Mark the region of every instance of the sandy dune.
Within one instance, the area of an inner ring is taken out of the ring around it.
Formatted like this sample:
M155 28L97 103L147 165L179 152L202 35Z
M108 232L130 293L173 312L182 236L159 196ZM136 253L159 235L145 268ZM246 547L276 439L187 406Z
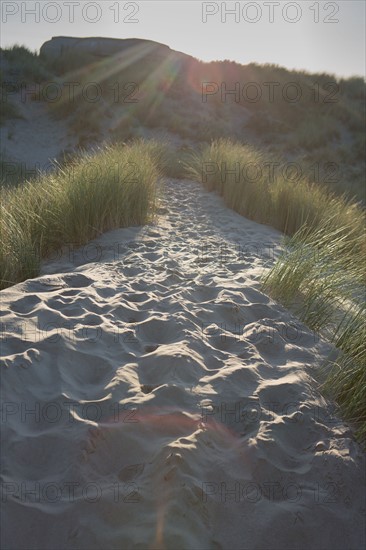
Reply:
M163 549L354 550L364 548L364 459L348 428L333 413L331 405L320 395L314 377L317 366L332 349L260 291L259 276L279 252L280 233L249 221L224 208L221 199L190 182L169 181L154 225L108 232L79 251L66 246L64 255L44 265L42 276L2 291L4 336L2 381L3 401L3 549Z
M39 101L32 101L29 94L19 92L11 97L22 118L8 120L0 129L1 150L6 160L21 163L23 173L29 176L33 172L37 170L47 171L51 169L53 161L60 156L63 150L71 150L77 146L77 138L71 135L67 123L63 120L56 121L52 118L45 102Z

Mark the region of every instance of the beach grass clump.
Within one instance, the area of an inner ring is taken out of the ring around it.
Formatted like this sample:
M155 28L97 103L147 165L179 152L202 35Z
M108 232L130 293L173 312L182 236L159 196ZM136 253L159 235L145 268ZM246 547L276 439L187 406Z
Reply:
M265 158L263 154L250 146L233 142L228 139L220 139L214 141L210 144L202 146L197 152L193 152L185 163L187 176L202 183L210 191L215 191L222 195L227 205L239 213L249 218L258 220L264 223L269 222L270 216L267 201L262 199L268 195L269 189L269 180L262 169Z
M81 154L54 172L41 175L14 188L6 188L1 190L1 207L0 228L1 236L0 259L0 269L1 289L37 275L39 271L41 259L68 243L82 245L102 233L116 228L146 223L152 214L155 201L156 185L162 170L159 164L159 154L163 159L163 147L140 140L129 144L117 144L87 153Z
M340 352L336 361L325 367L327 373L323 388L340 406L345 418L354 424L358 438L366 443L366 360L365 269L364 217L362 210L353 206L353 222L335 227L337 218L324 220L321 226L314 230L310 227L304 226L287 240L284 254L264 277L264 289L275 298L291 309L309 327L319 332L336 346Z
M223 198L226 204L240 214L261 223L268 224L290 236L305 225L314 229L320 225L324 219L333 219L335 227L346 224L353 220L354 213L357 207L343 196L337 196L325 187L313 182L303 175L291 170L291 166L283 159L257 149L250 145L245 145L226 139L221 139L203 147L198 151L193 153L185 163L187 175L200 182L210 191L217 191Z
M284 253L265 277L264 285L274 297L280 300L287 306L291 306L306 324L313 329L321 330L341 316L340 322L344 325L343 312L348 309L351 315L354 304L361 304L364 294L365 272L364 264L366 247L363 232L363 214L361 210L357 220L356 213L354 222L335 228L335 219L324 219L322 225L315 229L310 226L305 225L292 236L285 240ZM337 332L334 328L334 339Z
M37 53L30 50L25 46L16 44L8 48L0 48L0 56L4 58L10 65L10 76L15 76L17 83L34 82L39 83L52 78L52 74L46 67L43 61Z
M337 400L340 405L344 415L355 427L359 440L366 444L366 331L366 313L365 302L355 305L344 317L343 322L339 324L334 339L335 343L342 351L337 362L334 362L324 385L324 389Z

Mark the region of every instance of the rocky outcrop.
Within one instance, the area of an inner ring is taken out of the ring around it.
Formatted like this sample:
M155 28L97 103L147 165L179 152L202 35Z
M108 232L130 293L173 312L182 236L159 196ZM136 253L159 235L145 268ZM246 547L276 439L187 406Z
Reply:
M165 57L172 50L167 46L150 40L136 39L121 39L94 37L85 38L58 36L46 42L41 46L40 55L50 61L62 58L62 56L71 54L84 55L89 55L98 58L109 57L125 51L128 49L133 48L147 54L153 53L156 56L160 56Z

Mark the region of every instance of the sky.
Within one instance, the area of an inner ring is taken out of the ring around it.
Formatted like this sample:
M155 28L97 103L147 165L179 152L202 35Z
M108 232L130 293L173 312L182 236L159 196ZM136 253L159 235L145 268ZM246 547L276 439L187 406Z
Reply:
M9 1L3 0L1 4L1 47L7 47L17 43L38 51L42 43L54 36L102 36L118 38L143 38L157 41L205 61L229 59L244 64L252 62L263 63L273 63L292 69L304 69L310 72L325 72L342 77L358 75L365 76L365 16L366 2L362 0L323 1L301 0L294 2L285 0L235 1L224 2L220 1L204 2L197 0L150 0L127 2L119 0L90 1L86 0L32 1Z

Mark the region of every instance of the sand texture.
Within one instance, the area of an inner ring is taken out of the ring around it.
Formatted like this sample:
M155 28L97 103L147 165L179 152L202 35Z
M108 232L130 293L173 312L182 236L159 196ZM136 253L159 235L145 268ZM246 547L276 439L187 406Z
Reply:
M108 232L77 252L66 246L63 255L45 263L41 276L2 291L3 363L2 369L3 549L140 549L357 550L364 547L364 457L351 433L319 391L315 378L319 365L333 349L260 290L259 277L279 253L281 235L274 229L249 221L226 208L220 198L187 181L168 180L155 224Z

